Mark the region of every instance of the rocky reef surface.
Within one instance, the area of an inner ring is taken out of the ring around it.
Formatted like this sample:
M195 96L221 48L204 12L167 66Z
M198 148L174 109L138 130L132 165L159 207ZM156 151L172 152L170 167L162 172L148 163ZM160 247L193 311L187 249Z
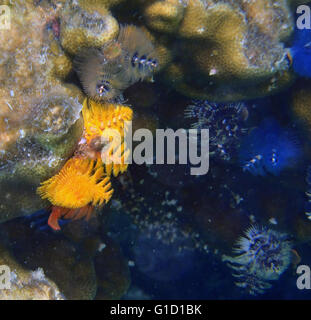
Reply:
M133 9L141 14L135 22L147 30L157 49L160 63L159 79L184 95L196 98L208 98L213 101L240 100L248 98L270 95L289 85L293 78L288 66L286 43L292 33L294 24L290 3L286 1L227 1L219 2L194 0L138 1L52 1L15 1L13 5L5 1L12 8L11 32L1 31L0 98L0 135L0 181L2 192L0 196L0 220L4 221L20 215L30 214L45 205L34 192L40 183L57 172L74 151L83 131L80 119L83 95L80 87L68 79L72 73L72 60L79 50L86 47L100 47L117 37L120 23L132 17Z

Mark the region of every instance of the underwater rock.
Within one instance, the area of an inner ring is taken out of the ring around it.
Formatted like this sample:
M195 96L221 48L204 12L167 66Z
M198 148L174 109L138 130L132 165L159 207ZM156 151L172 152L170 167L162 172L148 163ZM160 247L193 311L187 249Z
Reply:
M45 276L44 272L42 268L38 268L32 271L28 270L23 266L16 261L11 255L6 248L0 245L1 258L0 259L0 264L9 267L10 275L9 280L10 288L6 289L1 288L0 293L0 300L64 300L65 298L55 283Z
M234 101L269 95L275 93L291 83L292 76L288 70L289 66L286 55L287 52L283 43L288 39L294 28L293 17L287 2L283 0L277 1L263 0L234 2L230 1L221 1L189 0L183 1L167 0L148 3L142 8L143 16L149 29L157 34L156 38L158 43L163 38L171 37L171 42L166 42L168 51L172 53L173 61L164 71L164 77L177 91L192 98L207 99L214 101Z
M64 239L58 239L52 240L50 239L32 252L34 253L29 252L24 258L28 265L41 265L46 275L56 283L67 298L71 300L80 299L86 300L93 299L95 296L97 287L96 278L92 257L89 256L77 246Z
M29 222L28 218L18 218L2 224L0 229L1 237L1 244L5 245L7 249L10 253L22 267L32 271L41 268L46 276L56 284L63 295L68 299L93 299L96 293L97 286L95 273L93 263L93 250L86 251L83 247L83 241L76 243L59 233L57 234L47 231L49 230L41 231L26 224ZM84 241L88 238L83 238Z
M20 266L16 273L20 275L19 270L36 270L40 268L46 277L55 283L66 299L75 300L106 299L120 299L128 290L130 283L130 276L128 263L123 255L118 243L112 240L101 231L101 221L94 216L88 223L83 220L78 220L64 225L61 233L52 232L46 227L40 228L41 220L45 220L43 216L32 215L15 219L1 224L0 229L1 242L0 248L5 247L6 252L12 256L16 262Z
M14 217L31 213L46 205L35 192L40 182L52 176L58 171L73 152L83 132L83 124L79 114L82 109L83 95L77 87L69 84L65 84L61 81L71 70L70 61L60 47L50 26L56 15L56 11L50 9L44 10L40 7L36 7L29 1L15 1L14 5L10 4L12 15L11 27L10 32L0 30L1 41L0 60L0 187L3 191L0 196L0 221L5 221Z

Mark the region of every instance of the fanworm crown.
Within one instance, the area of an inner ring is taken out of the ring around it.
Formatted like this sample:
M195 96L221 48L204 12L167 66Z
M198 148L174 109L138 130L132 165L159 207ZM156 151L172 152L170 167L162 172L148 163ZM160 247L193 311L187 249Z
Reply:
M74 64L77 72L86 94L94 100L101 101L110 101L121 95L122 91L136 82L151 77L153 73L158 66L158 62L154 47L147 35L144 31L133 25L125 25L120 27L120 31L117 39L108 43L101 48L90 48L84 49L76 56Z
M109 201L113 193L109 177L105 175L101 160L96 161L80 158L71 158L66 163L59 173L41 184L37 191L40 196L44 199L47 199L55 206L73 209L80 208L89 205L103 205Z
M109 175L113 174L115 176L126 171L128 166L126 162L130 152L126 144L125 137L127 130L126 121L131 121L133 117L133 113L132 109L126 106L112 104L108 103L102 104L86 99L85 99L82 112L83 114L85 130L85 138L88 144L92 145L95 140L100 146L100 153L98 152L102 159L105 165L106 174ZM104 141L106 144L109 140L109 146L105 149Z
M245 235L238 240L236 246L233 251L238 255L233 257L227 256L223 256L223 261L228 261L228 266L234 270L233 276L238 279L236 285L246 289L250 294L255 295L263 292L272 286L268 281L278 280L281 275L288 267L291 261L291 251L292 245L287 234L284 234L265 227L252 226L246 230Z

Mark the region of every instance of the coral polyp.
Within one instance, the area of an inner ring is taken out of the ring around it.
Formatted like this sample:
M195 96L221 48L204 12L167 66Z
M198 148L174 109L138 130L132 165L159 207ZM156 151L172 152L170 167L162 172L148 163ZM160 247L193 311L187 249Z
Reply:
M66 163L59 173L48 180L43 182L37 190L38 194L44 199L48 199L54 207L51 216L48 223L55 229L59 229L59 225L55 222L51 224L51 221L54 221L56 217L64 216L68 218L80 218L84 216L88 217L90 213L88 205L97 206L101 206L109 201L113 193L109 177L105 175L103 166L100 160L96 161L80 158L72 158L66 162ZM81 208L86 208L82 210Z
M206 100L194 100L192 105L188 106L185 111L185 118L193 119L195 122L190 126L195 129L209 129L210 147L210 155L214 155L226 160L229 160L238 145L239 139L246 134L248 129L245 126L245 122L248 117L248 109L244 103L223 104L210 102Z
M233 276L237 278L236 285L245 289L250 294L254 295L264 293L265 290L271 287L270 281L278 280L281 275L288 267L291 262L292 252L292 245L288 235L265 227L252 226L245 231L245 236L239 238L233 251L236 255L232 257L224 255L222 260L228 262L228 266L234 270Z
M126 106L107 103L102 104L89 99L85 99L82 110L85 130L85 138L90 147L95 146L99 158L100 156L105 165L106 174L110 176L113 172L114 177L115 176L126 171L128 166L125 161L129 155L129 151L125 140L125 136L127 133L128 127L126 123L127 121L131 121L133 117L133 112L131 108ZM104 148L108 141L110 147Z

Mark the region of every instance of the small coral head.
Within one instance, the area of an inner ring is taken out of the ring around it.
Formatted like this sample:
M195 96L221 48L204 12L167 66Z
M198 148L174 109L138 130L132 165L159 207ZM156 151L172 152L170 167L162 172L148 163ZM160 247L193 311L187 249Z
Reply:
M113 190L111 187L110 178L104 174L104 169L100 160L95 161L77 157L79 158L72 158L66 162L66 163L59 173L41 184L41 185L37 190L38 194L44 199L48 199L54 206L71 209L78 209L90 205L102 205L108 202L113 194Z

